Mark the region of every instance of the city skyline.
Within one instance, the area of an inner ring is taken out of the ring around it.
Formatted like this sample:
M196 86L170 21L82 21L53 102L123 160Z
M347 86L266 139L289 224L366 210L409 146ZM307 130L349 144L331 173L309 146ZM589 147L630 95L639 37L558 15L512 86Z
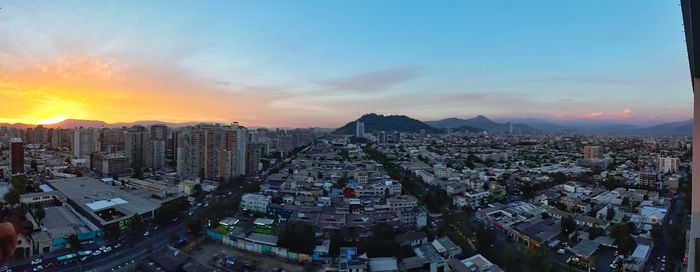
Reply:
M532 2L504 6L480 2L442 3L436 6L418 2L352 3L309 2L292 4L276 2L250 4L241 2L210 2L207 6L178 2L122 2L91 4L85 2L51 3L11 0L0 9L0 101L4 101L0 123L55 123L65 119L102 120L110 123L149 120L172 122L238 122L248 126L287 127L338 127L368 112L405 115L425 121L453 117L468 118L482 114L494 119L529 117L558 121L586 121L646 124L691 119L692 103L680 8L673 2L558 3Z

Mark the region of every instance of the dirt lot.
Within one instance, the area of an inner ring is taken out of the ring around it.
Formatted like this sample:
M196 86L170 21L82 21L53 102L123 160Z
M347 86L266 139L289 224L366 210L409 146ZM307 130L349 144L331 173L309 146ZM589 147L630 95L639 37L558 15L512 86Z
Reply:
M297 272L305 271L302 266L285 262L282 259L271 257L256 254L238 250L227 246L210 241L206 241L197 249L191 252L191 254L195 259L203 264L219 269L221 268L217 262L217 256L233 256L236 260L236 265L230 266L225 270L242 271L246 271L246 267L249 271L253 270L243 265L244 264L253 266L255 271L274 271L275 269L282 268L286 271Z

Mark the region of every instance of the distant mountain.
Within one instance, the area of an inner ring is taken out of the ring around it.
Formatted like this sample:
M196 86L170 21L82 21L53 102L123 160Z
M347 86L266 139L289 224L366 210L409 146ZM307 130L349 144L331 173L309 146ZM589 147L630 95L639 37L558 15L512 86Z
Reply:
M110 124L103 121L93 120L66 119L66 120L53 124L41 125L47 128L74 128L78 127L93 128L100 128L105 127L110 128L127 127L135 125L139 125L148 126L156 124L162 124L166 125L170 127L181 127L202 123L200 122L174 123L155 121L146 121L124 122ZM30 124L17 123L13 124L5 123L0 123L0 127L4 126L8 127L12 127L20 129L32 128L38 125Z
M505 118L493 120L495 121L505 123L509 122L513 122L516 124L522 124L530 127L536 130L545 131L556 132L560 132L575 131L576 128L566 125L559 124L549 121L535 118L523 117L518 117L514 118Z
M422 129L429 133L441 133L445 130L430 126L423 122L404 115L388 115L388 116L371 113L363 115L362 117L355 121L350 122L343 126L335 130L335 134L355 134L356 130L356 122L359 121L364 122L365 132L372 133L382 131L391 132L393 131L419 133ZM477 131L481 130L470 127L459 128L460 130Z
M482 115L479 115L471 119L449 118L436 121L429 121L425 123L429 125L438 128L456 128L460 127L465 126L476 128L486 131L491 132L506 132L510 130L510 123L498 123L493 121ZM513 130L522 132L525 131L535 131L535 129L527 125L515 123L513 125Z
M693 123L692 119L690 120L664 123L649 127L637 130L640 134L659 135L692 135L693 127Z

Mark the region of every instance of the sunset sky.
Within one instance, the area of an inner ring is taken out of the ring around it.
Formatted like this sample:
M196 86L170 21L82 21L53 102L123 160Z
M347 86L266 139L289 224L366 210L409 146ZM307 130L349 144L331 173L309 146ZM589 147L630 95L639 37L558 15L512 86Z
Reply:
M300 126L336 127L369 112L406 115L423 120L484 115L495 118L532 117L553 120L593 120L647 124L691 118L692 98L680 8L675 1L365 1L33 1L0 1L0 122L51 123L67 118L125 122L138 120L240 122L246 125L295 127Z

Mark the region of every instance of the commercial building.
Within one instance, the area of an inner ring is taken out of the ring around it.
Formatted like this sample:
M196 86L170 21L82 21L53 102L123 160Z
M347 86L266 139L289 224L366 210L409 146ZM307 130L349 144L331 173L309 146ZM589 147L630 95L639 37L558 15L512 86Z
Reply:
M68 204L76 211L98 227L102 228L109 225L116 224L121 228L126 228L130 223L132 218L135 214L139 214L146 218L153 217L155 210L161 206L155 201L131 194L112 186L90 177L79 177L75 178L71 178L52 180L47 183L50 187L66 196Z

